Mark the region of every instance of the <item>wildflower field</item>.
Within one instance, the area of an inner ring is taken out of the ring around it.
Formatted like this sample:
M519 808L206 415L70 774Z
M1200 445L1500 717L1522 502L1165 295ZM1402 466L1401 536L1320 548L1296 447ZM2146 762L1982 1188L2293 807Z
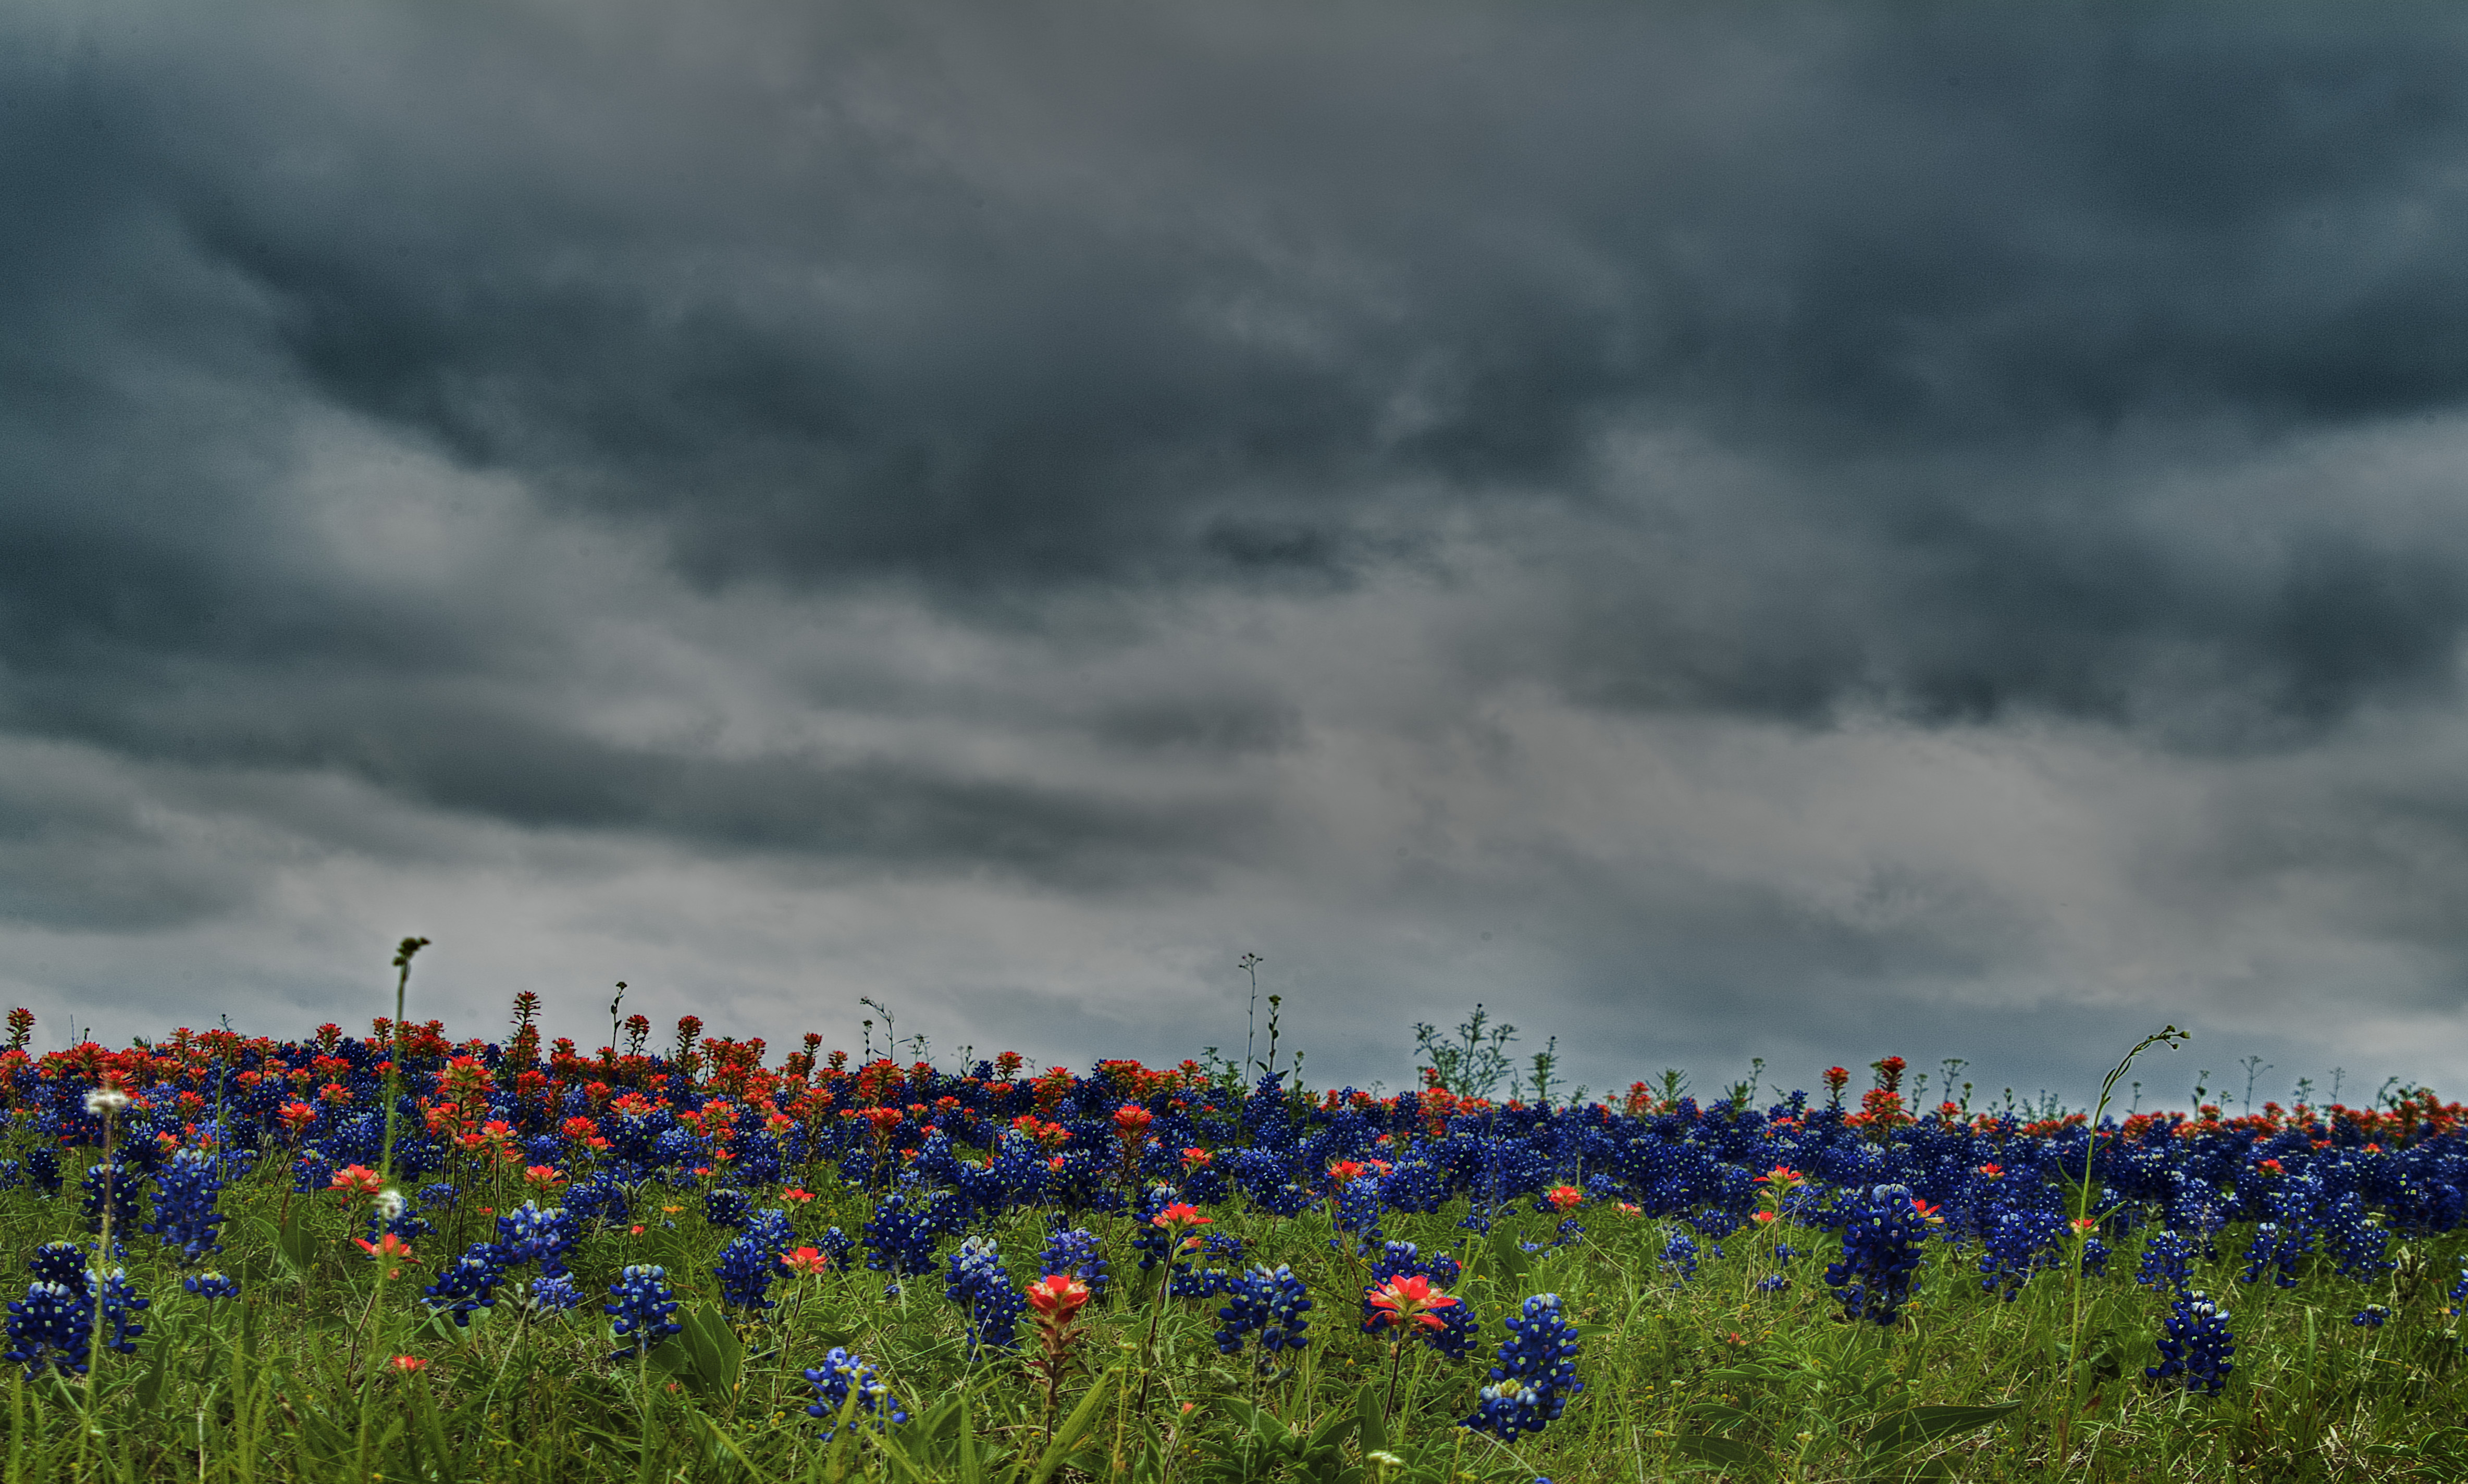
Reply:
M1438 1056L1416 1092L1305 1091L1276 1061L1030 1069L1012 1054L948 1067L706 1038L690 1016L662 1046L638 1016L594 1052L540 1039L528 994L500 1041L450 1040L444 1025L379 1018L365 1038L330 1024L296 1041L182 1030L156 1041L31 1054L32 1016L11 1016L0 1220L9 1289L6 1477L206 1480L1435 1480L2355 1478L2468 1476L2458 1362L2468 1153L2458 1107L2403 1088L2373 1106L2103 1116L1907 1106L1903 1062L1888 1057L1862 1094L1834 1067L1815 1091L1687 1098L1675 1080L1601 1101L1472 1096L1466 1054Z

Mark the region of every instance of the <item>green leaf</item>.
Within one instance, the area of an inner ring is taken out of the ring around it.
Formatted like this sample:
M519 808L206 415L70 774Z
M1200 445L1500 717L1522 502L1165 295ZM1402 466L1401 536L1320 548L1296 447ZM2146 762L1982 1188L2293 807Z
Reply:
M314 1238L308 1229L308 1211L305 1204L301 1208L291 1211L276 1233L275 1248L291 1266L294 1271L305 1276L312 1269L316 1254Z
M1366 1382L1358 1388L1355 1408L1361 1449L1365 1454L1387 1450L1388 1443L1384 1422L1384 1412L1376 1382Z
M1894 1450L1908 1448L1994 1424L2021 1408L2022 1402L2014 1402L1990 1405L1944 1405L1917 1406L1881 1418L1864 1439L1871 1449Z
M1505 1280L1513 1285L1521 1287L1531 1276L1532 1265L1530 1254L1524 1252L1514 1231L1503 1227L1493 1230L1490 1241L1485 1271L1497 1281Z
M691 1357L690 1383L706 1396L725 1397L738 1385L744 1347L726 1318L711 1305L697 1305L682 1313L683 1338Z
M1687 1456L1709 1463L1739 1465L1751 1465L1759 1461L1759 1454L1747 1445L1727 1438L1684 1431L1674 1439L1675 1450Z
M1030 1484L1044 1484L1066 1461L1094 1422L1103 1397L1116 1374L1109 1370L1100 1374L1086 1394L1059 1429L1031 1474Z
M971 1415L967 1397L964 1392L960 1398L955 1451L959 1484L985 1484L984 1473L976 1447Z

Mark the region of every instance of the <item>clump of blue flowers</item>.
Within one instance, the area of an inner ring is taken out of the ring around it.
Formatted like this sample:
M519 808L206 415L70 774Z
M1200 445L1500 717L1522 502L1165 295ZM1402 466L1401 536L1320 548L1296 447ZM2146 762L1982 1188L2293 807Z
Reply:
M159 1237L166 1245L177 1248L182 1267L194 1266L208 1254L221 1250L216 1228L226 1220L215 1209L222 1184L217 1159L200 1150L184 1149L175 1152L158 1173L154 1204L155 1220L145 1224L144 1230Z
M1869 1319L1884 1327L1893 1324L1909 1294L1915 1272L1921 1263L1928 1223L1908 1187L1896 1184L1877 1185L1868 1199L1854 1210L1843 1229L1841 1259L1828 1267L1823 1281L1837 1290L1847 1320Z
M720 1282L724 1304L757 1313L775 1306L768 1298L766 1293L778 1271L777 1251L766 1243L762 1234L749 1232L734 1239L723 1246L714 1271Z
M1109 1280L1108 1266L1097 1237L1084 1227L1052 1231L1040 1259L1040 1270L1045 1274L1065 1274L1077 1278L1087 1287L1094 1297L1102 1297Z
M1536 1432L1561 1416L1567 1401L1585 1388L1574 1368L1580 1345L1574 1326L1562 1315L1559 1295L1547 1293L1526 1298L1520 1314L1505 1321L1511 1336L1500 1345L1489 1383L1480 1390L1476 1410L1462 1426L1509 1441L1521 1432Z
M2146 1378L2157 1381L2180 1380L2187 1391L2214 1396L2225 1388L2234 1350L2233 1336L2228 1327L2230 1315L2199 1291L2179 1294L2158 1345L2162 1363L2145 1369Z
M947 1297L961 1306L967 1315L969 1348L972 1352L981 1347L1008 1350L1016 1344L1016 1322L1028 1306L1001 1263L997 1244L991 1238L971 1237L950 1257Z
M1223 1326L1214 1335L1223 1354L1239 1354L1250 1335L1258 1334L1263 1368L1284 1350L1301 1351L1307 1344L1308 1320L1302 1317L1314 1305L1304 1285L1285 1264L1273 1269L1259 1265L1233 1280L1227 1291L1228 1303L1218 1312Z
M653 1265L628 1265L608 1290L612 1301L603 1307L611 1317L614 1336L630 1343L611 1353L612 1360L642 1357L669 1336L680 1333L682 1326L672 1318L678 1304L666 1280L664 1267Z
M805 1369L804 1376L815 1388L817 1400L805 1410L823 1423L822 1440L830 1441L841 1418L850 1411L853 1398L856 1420L872 1422L877 1431L907 1421L907 1416L879 1377L874 1367L844 1348L835 1347L828 1353L822 1367Z
M423 1289L424 1301L432 1312L450 1315L457 1328L468 1328L470 1314L476 1309L494 1308L495 1290L502 1281L510 1259L506 1248L494 1243L475 1242L459 1257L444 1267L435 1282Z

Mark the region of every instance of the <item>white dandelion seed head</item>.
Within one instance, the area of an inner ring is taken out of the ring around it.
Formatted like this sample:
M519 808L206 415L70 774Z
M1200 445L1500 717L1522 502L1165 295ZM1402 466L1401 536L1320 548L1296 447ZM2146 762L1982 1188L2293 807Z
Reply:
M89 1116L105 1117L117 1115L128 1107L130 1099L127 1093L114 1088L103 1087L87 1091L82 1104Z
M404 1207L404 1199L399 1190L390 1188L377 1193L373 1199L375 1211L382 1221L391 1222L400 1215Z

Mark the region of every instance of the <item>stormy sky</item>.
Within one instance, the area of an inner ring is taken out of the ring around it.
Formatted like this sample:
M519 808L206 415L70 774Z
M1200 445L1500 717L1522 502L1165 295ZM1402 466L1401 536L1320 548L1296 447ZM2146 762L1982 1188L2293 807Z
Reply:
M616 980L630 1011L857 1048L869 995L946 1060L965 1044L1073 1063L1244 1045L1248 950L1314 1084L1409 1080L1412 1021L1452 1024L1479 999L1596 1087L1680 1066L1712 1088L1762 1058L1786 1089L1834 1062L1966 1057L1983 1094L2082 1093L2134 1039L2172 1019L2197 1039L2144 1070L2146 1106L2259 1076L2254 1096L2453 1077L2468 1040L2468 17L2455 8L1129 3L194 5L31 0L0 14L0 993L44 1017L38 1044L213 1022L281 1034L387 1011L394 941L425 933L414 1010L486 1033L518 988L545 995L551 1031L600 1039Z

